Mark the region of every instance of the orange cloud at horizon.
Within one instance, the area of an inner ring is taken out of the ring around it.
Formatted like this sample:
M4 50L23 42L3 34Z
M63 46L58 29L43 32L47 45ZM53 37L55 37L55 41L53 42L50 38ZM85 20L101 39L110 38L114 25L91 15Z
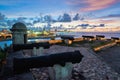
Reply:
M82 0L84 1L80 0L75 0L77 1L73 0L69 0L71 1L67 1L67 4L76 6L80 6L83 5L83 7L80 7L80 11L91 11L100 10L106 8L119 1L120 1L120 0Z

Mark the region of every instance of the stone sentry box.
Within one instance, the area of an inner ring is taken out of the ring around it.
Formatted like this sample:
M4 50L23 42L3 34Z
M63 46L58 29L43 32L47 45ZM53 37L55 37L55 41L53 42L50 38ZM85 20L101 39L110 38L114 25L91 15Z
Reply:
M11 31L12 31L12 35L13 45L16 44L26 44L27 42L27 29L26 25L20 22L16 23L15 23L12 28Z

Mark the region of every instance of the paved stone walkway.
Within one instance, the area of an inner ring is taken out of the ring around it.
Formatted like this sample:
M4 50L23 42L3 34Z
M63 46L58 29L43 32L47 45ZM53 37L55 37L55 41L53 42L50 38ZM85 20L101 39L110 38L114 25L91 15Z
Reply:
M48 49L45 50L44 53L51 53L51 54L63 52L68 52L72 51L79 50L84 57L83 58L81 62L73 65L73 69L75 70L80 74L85 77L85 80L120 80L120 78L118 74L113 70L102 60L99 59L101 58L89 48L81 47L72 47L62 46L54 45L52 46ZM45 80L40 78L42 77L37 73L41 71L37 70L39 71L36 70L34 74L33 72L33 74L37 80ZM73 80L83 80L84 79L79 79L76 75L76 79ZM72 80L74 79L70 79Z
M120 46L114 46L112 47L111 47L102 51L98 52L97 54L102 57L103 60L111 66L114 70L120 74Z

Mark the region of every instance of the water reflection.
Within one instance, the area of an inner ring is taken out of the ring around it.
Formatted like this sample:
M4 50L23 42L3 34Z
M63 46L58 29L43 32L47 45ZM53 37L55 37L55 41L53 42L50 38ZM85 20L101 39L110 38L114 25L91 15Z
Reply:
M29 43L42 42L51 40L51 38L31 38L33 39L28 39L28 43ZM12 43L12 39L7 39L9 40L0 41L0 46L3 50L5 48L5 44L9 47ZM61 39L60 37L57 37L55 38L56 40Z
M8 47L12 44L12 40L8 39L10 40L0 41L0 46L3 50L4 49L6 44Z

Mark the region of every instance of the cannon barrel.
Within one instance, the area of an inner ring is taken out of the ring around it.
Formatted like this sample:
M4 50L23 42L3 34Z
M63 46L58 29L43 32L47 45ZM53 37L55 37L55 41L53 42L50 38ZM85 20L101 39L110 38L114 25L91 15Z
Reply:
M52 45L48 43L50 42L40 42L42 43L37 43L25 44L13 44L13 47L14 51L18 51L24 49L33 49L33 47L40 48L38 47L42 47L46 49L50 47Z
M65 39L74 40L74 37L72 36L61 36L61 39Z
M58 64L62 66L64 66L66 62L79 63L83 57L79 51L75 51L73 52L66 52L62 53L50 54L36 57L26 58L14 58L13 61L13 65L14 73L17 73L15 74L20 73L21 73L29 71L30 68L34 68L47 67L51 67L56 64Z
M96 35L96 37L99 37L104 38L106 36L102 35Z
M82 35L83 38L94 38L94 36L88 36Z
M111 37L111 39L118 40L119 40L119 37Z

